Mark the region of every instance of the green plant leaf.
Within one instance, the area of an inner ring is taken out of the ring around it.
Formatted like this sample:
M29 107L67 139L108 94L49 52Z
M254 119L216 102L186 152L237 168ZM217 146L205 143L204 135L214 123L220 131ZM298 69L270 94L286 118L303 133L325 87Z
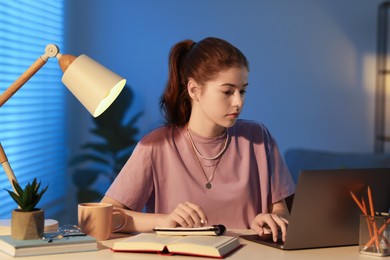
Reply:
M36 183L36 178L35 180L34 178L35 182L33 182L33 185L32 185L34 193L38 193L38 191L41 185L41 183Z
M31 187L29 182L25 187L24 191L21 197L22 199L22 203L21 207L22 211L26 211L27 206L30 202L31 201L30 199Z
M14 201L19 205L22 205L22 202L20 197L12 191L8 190L6 190Z
M23 190L19 184L15 179L12 180L13 186L15 189L16 193L20 196L23 192Z
M40 200L43 195L47 190L48 189L48 185L38 193L39 199Z

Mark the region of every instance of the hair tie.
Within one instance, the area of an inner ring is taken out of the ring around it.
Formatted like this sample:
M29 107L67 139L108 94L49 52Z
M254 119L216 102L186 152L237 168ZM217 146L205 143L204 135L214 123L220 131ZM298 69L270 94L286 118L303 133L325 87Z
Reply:
M198 42L193 42L190 47L189 50L191 51L193 48L197 43Z

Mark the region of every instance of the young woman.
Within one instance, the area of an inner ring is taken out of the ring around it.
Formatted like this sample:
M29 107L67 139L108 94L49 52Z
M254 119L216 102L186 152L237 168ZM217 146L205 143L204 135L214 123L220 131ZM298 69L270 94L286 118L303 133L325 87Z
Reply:
M295 186L275 141L264 125L249 121L238 119L243 106L248 84L248 61L240 50L224 40L210 37L196 43L191 40L187 40L177 43L170 52L169 65L169 79L161 99L161 107L168 124L151 132L140 141L128 161L106 193L102 201L111 203L117 207L125 209L129 217L128 225L123 231L147 232L156 227L199 227L204 225L223 224L229 228L250 228L262 235L265 227L271 229L275 241L279 228L285 237L288 212L284 199L294 193Z

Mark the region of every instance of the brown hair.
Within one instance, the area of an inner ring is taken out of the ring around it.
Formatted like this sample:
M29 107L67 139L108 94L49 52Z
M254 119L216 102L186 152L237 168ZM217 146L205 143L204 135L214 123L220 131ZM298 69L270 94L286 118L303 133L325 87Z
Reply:
M185 40L174 45L169 54L169 66L168 81L164 92L160 100L160 107L166 119L167 123L179 126L185 125L189 120L191 112L191 101L187 89L188 78L192 78L198 83L202 85L216 77L219 72L234 67L245 67L249 69L248 61L242 52L231 44L224 40L212 37L208 37L197 43L191 40Z

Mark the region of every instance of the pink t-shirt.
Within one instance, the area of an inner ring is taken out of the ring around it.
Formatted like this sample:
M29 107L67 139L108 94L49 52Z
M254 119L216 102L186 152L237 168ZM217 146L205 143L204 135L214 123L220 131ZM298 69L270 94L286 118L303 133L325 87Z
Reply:
M181 203L188 201L201 206L207 217L210 225L217 224L223 224L229 228L249 228L251 222L257 214L268 211L268 205L279 201L294 193L295 186L288 169L278 149L277 144L264 125L244 120L238 120L234 126L228 129L228 145L216 168L211 190L205 187L206 179L194 154L186 128L171 126L159 127L147 135L138 143L131 156L105 195L116 200L133 210L140 211L146 206L147 211L158 213L170 213ZM202 155L212 157L220 151L226 139L226 134L213 138L204 138L191 132L196 146ZM201 160L207 176L211 175L214 168L213 162Z

